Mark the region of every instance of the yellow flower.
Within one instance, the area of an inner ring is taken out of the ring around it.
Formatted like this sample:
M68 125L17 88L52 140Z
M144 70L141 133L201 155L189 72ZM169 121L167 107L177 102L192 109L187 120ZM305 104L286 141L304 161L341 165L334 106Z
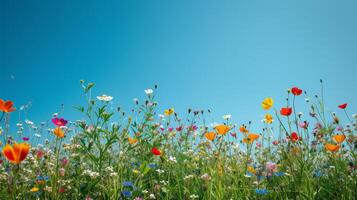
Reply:
M62 138L66 135L65 134L63 130L60 128L58 127L53 130L53 135L54 133L57 137Z
M30 189L30 192L34 192L34 193L39 191L39 188L38 187L34 187Z
M138 141L138 139L134 138L128 137L128 140L130 144L136 144Z
M206 139L211 140L209 141L213 141L215 138L216 134L213 132L209 132L205 134Z
M252 166L248 166L247 169L247 171L253 174L257 173L256 172L256 171Z
M174 112L174 108L172 108L165 110L164 113L166 116L169 116L173 114Z
M271 98L265 98L262 103L262 105L263 109L268 110L273 106L274 102L275 101Z
M273 116L270 114L266 114L264 119L265 123L271 124L273 121Z
M131 171L135 174L139 174L139 171L136 169L135 169Z
M230 130L229 126L222 124L223 125L219 125L215 127L215 128L218 133L218 134L223 135L224 135Z

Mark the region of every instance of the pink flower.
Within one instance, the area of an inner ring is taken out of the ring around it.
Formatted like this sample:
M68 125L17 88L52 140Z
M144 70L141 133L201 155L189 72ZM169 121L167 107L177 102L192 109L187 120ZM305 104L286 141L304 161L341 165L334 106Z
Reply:
M67 157L63 157L60 161L62 166L65 167L68 163L69 161Z
M300 128L307 129L309 124L307 121L305 121L299 124Z
M59 127L63 126L67 126L65 125L69 122L68 121L62 118L56 118L58 117L52 119L53 124Z
M237 134L234 132L233 132L229 134L231 135L231 136L235 138L237 137Z
M259 148L263 145L261 143L257 142L256 143L256 148Z
M196 131L197 130L197 126L193 125L192 126L191 125L189 129L192 131Z
M180 126L176 128L176 131L180 132L181 130L182 132L182 126Z
M342 126L338 126L337 128L336 126L336 131L343 131L343 127Z
M271 162L267 162L266 164L266 168L271 172L276 170L277 168L277 167L276 163Z
M273 141L272 144L274 145L278 145L279 143L279 141L275 140L277 141Z
M171 132L175 129L171 127L167 129L169 130L167 131Z
M60 168L59 171L59 175L63 177L65 176L65 169L64 168Z

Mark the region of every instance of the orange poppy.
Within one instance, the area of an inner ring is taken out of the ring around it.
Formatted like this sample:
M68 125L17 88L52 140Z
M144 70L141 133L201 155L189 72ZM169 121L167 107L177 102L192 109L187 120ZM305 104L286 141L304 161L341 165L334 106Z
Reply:
M2 111L8 113L12 112L16 110L13 106L13 102L9 100L10 101L5 101L1 99L0 100L0 111Z
M325 149L331 152L335 152L339 150L340 146L338 145L333 144L329 143L325 144Z
M54 133L57 137L62 138L66 135L65 134L63 130L60 128L58 127L53 130L53 135Z
M214 132L209 132L205 134L206 139L212 141L215 139L216 135Z
M3 148L2 152L5 157L12 163L17 164L19 164L26 158L28 154L30 149L30 145L26 143L14 143L12 147L10 144L8 144Z
M252 133L248 135L248 137L243 139L244 144L245 143L249 143L250 144L254 142L254 141L260 137L258 134L254 134Z
M230 130L229 126L222 124L223 125L219 125L215 127L215 128L218 133L218 134L223 135L224 135Z
M128 137L128 140L130 144L136 144L138 141L138 139L134 138Z
M242 125L239 129L240 131L240 132L244 133L248 133L249 132L246 128L246 127Z
M346 136L343 134L340 134L333 136L333 138L337 143L341 143L344 142L345 138L346 140Z

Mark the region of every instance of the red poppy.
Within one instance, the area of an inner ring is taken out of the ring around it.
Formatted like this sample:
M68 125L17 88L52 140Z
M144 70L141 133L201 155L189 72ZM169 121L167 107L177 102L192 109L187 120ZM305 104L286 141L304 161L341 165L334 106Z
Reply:
M348 104L346 103L342 104L338 106L340 109L346 109L346 108Z
M299 140L300 139L296 132L293 132L290 137L291 141L295 142Z
M0 100L0 111L2 111L8 113L12 112L16 110L13 106L13 102L11 101L5 101L1 99Z
M283 107L285 108L281 108L280 113L280 114L284 116L288 116L292 114L292 108L290 107Z
M161 154L160 150L155 147L153 147L151 151L152 153L153 154L158 156L162 155Z
M291 87L291 91L293 95L298 96L302 94L302 90L297 87L293 87L292 89Z

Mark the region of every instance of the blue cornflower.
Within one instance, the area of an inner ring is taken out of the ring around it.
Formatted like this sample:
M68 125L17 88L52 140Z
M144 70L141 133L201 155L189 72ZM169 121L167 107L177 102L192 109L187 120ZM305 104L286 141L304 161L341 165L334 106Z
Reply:
M283 172L275 172L274 175L278 177L284 176L286 174Z
M124 181L123 184L124 187L133 187L133 183L130 181Z
M256 194L260 195L264 195L268 194L268 190L266 189L262 189L256 188L255 191Z
M251 177L255 175L250 172L247 172L245 176L247 177Z
M153 163L151 163L150 162L149 167L153 169L153 168L157 168L157 164Z
M321 177L322 176L322 172L319 170L315 170L313 174L313 177Z
M121 192L124 197L128 198L132 196L132 192L130 191L124 190Z

